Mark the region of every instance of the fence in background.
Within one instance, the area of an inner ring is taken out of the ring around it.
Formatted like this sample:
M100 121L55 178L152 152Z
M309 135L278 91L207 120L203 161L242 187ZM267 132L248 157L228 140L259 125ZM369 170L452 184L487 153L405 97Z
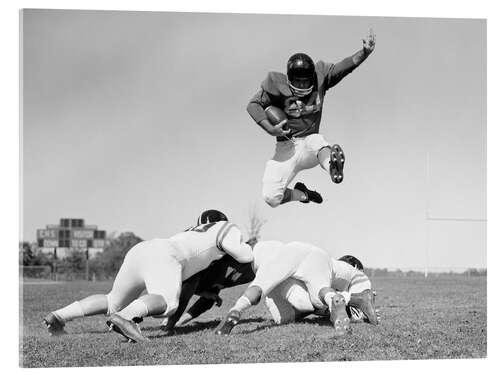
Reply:
M44 266L19 266L19 276L21 280L28 281L33 281L37 280L44 281L75 281L79 280L98 281L98 277L93 273L89 273L88 270L82 271L75 271L68 266L55 265L53 266L48 265Z

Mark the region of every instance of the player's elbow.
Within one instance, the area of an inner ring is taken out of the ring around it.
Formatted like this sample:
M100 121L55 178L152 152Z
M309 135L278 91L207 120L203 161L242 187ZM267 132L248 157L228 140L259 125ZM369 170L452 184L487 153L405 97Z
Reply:
M235 260L239 262L240 263L249 263L253 261L254 260L253 253L251 247L247 244L242 242L241 247L241 252L234 256Z
M248 113L256 123L258 123L267 117L265 117L264 109L261 104L257 103L253 101L250 101L247 106L247 109L246 107Z

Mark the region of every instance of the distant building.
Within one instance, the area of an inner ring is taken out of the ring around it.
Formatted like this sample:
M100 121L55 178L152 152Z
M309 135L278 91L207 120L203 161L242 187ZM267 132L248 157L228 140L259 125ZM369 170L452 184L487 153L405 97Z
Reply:
M70 252L75 250L88 252L89 259L98 253L102 252L107 243L106 234L106 230L98 230L97 225L85 225L83 219L61 218L59 225L53 224L47 225L45 229L37 229L37 243L39 248L45 253L51 253L58 258L65 258Z

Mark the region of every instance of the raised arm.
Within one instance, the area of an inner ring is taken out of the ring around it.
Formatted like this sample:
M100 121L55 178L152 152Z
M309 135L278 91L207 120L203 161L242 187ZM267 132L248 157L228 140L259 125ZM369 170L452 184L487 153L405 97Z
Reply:
M370 28L368 36L362 40L363 42L363 48L352 56L353 61L356 66L360 65L374 50L375 49L376 37L372 29Z
M336 64L329 64L321 62L319 65L320 69L322 68L326 71L327 83L327 89L334 86L357 67L374 51L376 38L371 28L367 37L363 39L363 46L360 50Z

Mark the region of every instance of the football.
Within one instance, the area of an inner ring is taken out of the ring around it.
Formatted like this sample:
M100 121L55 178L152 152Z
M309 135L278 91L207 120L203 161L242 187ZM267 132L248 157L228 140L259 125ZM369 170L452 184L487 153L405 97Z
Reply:
M276 125L287 118L287 116L285 112L281 109L277 107L273 106L268 106L265 110L266 115L268 120L269 120L272 125Z

